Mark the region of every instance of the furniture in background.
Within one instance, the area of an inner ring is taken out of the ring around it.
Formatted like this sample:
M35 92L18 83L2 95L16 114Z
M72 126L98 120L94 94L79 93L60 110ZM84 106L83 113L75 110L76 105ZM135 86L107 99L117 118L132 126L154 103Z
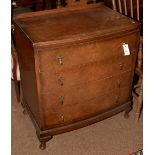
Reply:
M21 91L20 90L20 74L18 60L17 58L16 45L14 37L14 25L12 20L14 15L15 15L28 12L37 11L42 10L43 8L40 2L40 0L11 0L11 79L13 80L17 102L20 102Z
M104 0L104 5L105 5L111 8L116 11L121 13L122 14L134 19L135 20L140 22L141 24L143 21L143 0ZM142 27L141 28L142 30Z
M140 112L142 108L143 96L142 97L143 87L143 79L142 81L143 75L143 69L142 65L143 55L143 36L142 38L143 32L143 0L105 0L104 3L107 6L118 12L131 18L141 23L141 36L139 42L139 50L138 55L136 68L135 73L138 77L138 81L136 85L134 86L133 95L134 99L138 100L137 101L136 119L137 120L138 120L140 116Z
M20 75L18 62L17 55L15 48L14 32L14 26L12 18L13 20L13 12L14 8L18 7L17 6L17 2L15 1L11 1L11 79L13 80L15 91L17 102L20 102Z
M68 7L78 7L76 6L80 7L81 5L81 7L85 5L95 3L102 2L102 0L97 0L99 1L93 0L57 0L53 1L49 0L45 0L46 4L46 8L45 6L46 9L51 9L52 7L51 3L52 5L53 3L53 8L57 8Z
M14 19L15 32L14 34L20 69L22 90L23 96L22 103L29 115L36 129L36 133L40 142L40 149L46 149L46 142L50 140L55 135L66 132L86 126L112 116L122 111L125 111L125 117L129 116L128 114L132 107L132 85L137 56L140 31L140 25L139 23L120 14L100 4L88 4L82 6L78 3L80 7L75 5L71 7L17 15Z
M11 77L12 81L13 79L15 91L17 102L20 102L20 77L19 68L17 56L13 43L12 42L11 51L11 74L12 72Z
M11 5L15 8L20 8L18 7L22 8L27 7L31 7L32 10L35 11L43 10L42 1L44 0L11 0Z
M142 62L143 58L143 38L141 35L140 40L139 49L137 61L137 65L135 70L135 74L138 75L138 80L137 84L134 85L133 96L136 100L137 102L136 117L136 121L138 121L140 117L141 112L143 104L142 105L143 101L143 60Z

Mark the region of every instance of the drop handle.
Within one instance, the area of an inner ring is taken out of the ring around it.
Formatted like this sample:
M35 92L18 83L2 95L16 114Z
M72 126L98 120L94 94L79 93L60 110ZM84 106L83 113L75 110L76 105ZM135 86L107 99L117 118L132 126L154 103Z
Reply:
M60 116L59 116L61 121L65 122L64 121L64 114L60 114Z
M61 86L65 85L64 84L64 78L63 77L59 77L58 80L59 81Z
M62 56L58 56L57 58L59 62L60 65L63 65L64 57Z
M120 70L123 70L123 63L121 61L119 64Z
M62 105L64 102L64 97L63 96L59 96L59 100Z

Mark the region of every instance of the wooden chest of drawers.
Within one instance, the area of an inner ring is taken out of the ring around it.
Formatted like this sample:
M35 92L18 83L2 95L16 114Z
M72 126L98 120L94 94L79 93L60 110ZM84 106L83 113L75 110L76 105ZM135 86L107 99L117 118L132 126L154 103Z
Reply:
M93 6L81 9L64 9L25 14L19 15L14 18L16 47L18 54L21 76L21 82L23 94L22 104L29 114L37 130L37 135L41 143L41 148L45 149L45 142L51 139L53 135L54 135L80 128L96 122L111 116L125 110L127 115L131 108L131 95L132 83L138 46L139 34L139 30L140 24L126 17L103 6L101 8L95 5ZM128 55L125 55L126 49L122 47L127 44L129 48Z

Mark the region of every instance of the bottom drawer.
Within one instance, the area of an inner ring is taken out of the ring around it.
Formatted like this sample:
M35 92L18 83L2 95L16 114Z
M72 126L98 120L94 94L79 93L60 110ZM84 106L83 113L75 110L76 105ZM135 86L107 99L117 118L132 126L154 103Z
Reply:
M51 109L44 109L44 117L45 125L47 128L50 127L55 126L72 123L73 122L85 119L86 118L90 117L96 114L98 114L102 112L117 106L126 102L130 100L131 90L129 87L126 87L121 89L120 90L119 92L116 92L116 90L108 94L104 94L104 96L102 96L86 101L81 102L73 105L63 106L60 108L56 110Z

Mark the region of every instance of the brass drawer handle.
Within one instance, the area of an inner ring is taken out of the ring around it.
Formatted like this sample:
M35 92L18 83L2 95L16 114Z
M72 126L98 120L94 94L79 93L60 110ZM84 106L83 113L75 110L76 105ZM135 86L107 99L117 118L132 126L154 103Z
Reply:
M58 80L59 81L61 86L65 85L64 84L64 78L63 77L59 77Z
M120 70L123 70L123 63L121 61L119 64Z
M118 88L122 87L121 86L121 81L119 80L118 79L117 84Z
M59 64L62 65L63 65L64 57L62 56L58 56L57 59L59 60Z
M59 96L59 100L62 105L64 102L64 97L63 96Z
M119 102L120 97L118 96L116 96L116 104L120 103Z
M59 116L61 121L64 121L64 115L63 114L59 114L61 115Z

